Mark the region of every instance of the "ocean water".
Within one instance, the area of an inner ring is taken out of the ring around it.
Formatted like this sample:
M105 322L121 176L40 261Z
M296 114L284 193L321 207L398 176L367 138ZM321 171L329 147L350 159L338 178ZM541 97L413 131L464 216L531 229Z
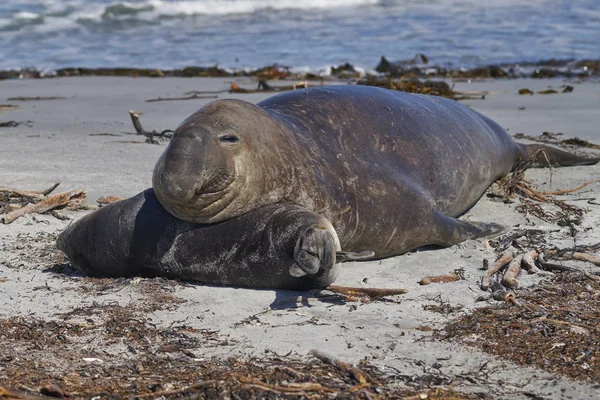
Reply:
M126 67L171 69L194 65L203 66L217 65L236 69L260 67L274 63L317 71L327 66L347 63L366 68L374 68L383 54L390 60L411 59L416 53L424 53L434 64L453 67L471 67L498 63L531 62L547 59L600 59L600 0L261 0L3 0L0 4L0 69L36 68L42 70L52 70L65 67Z

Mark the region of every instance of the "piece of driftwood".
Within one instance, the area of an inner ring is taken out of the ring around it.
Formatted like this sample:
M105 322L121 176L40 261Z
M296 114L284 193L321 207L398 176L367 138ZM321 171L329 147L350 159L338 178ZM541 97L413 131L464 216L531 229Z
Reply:
M508 267L505 272L501 282L504 286L512 289L518 286L517 278L521 271L521 266L523 257L522 255L518 255L511 260Z
M346 296L367 296L370 300L374 300L380 298L388 296L404 294L409 292L405 289L397 289L375 288L348 287L333 285L328 285L325 289L330 291L336 293Z
M25 190L7 187L0 187L0 199L4 198L4 197L8 198L13 197L18 197L35 200L40 200L49 194L61 184L59 182L44 190Z
M427 276L421 279L419 282L420 285L427 285L433 283L446 283L455 282L461 279L461 278L458 274L452 273L448 273L446 274L434 276Z
M538 256L538 252L536 250L532 250L523 255L522 262L522 267L526 270L527 270L529 274L532 274L537 273L541 271L535 264L535 260Z
M102 206L107 205L123 199L120 197L109 195L107 196L103 196L97 199L96 202L100 205Z
M566 252L557 256L562 259L567 260L573 260L589 262L597 266L600 266L600 257L595 255L581 252L572 251L574 252Z
M309 86L308 82L304 81L298 82L294 84L285 86L272 86L268 84L265 80L260 80L258 83L257 89L248 89L240 87L236 82L231 83L229 93L249 93L272 92L279 92L290 91L299 89L308 88Z
M42 213L67 205L71 200L82 199L86 197L86 192L81 190L72 190L43 198L37 203L27 205L21 208L4 215L0 216L0 222L8 225L25 214Z
M486 291L490 288L491 282L491 277L497 272L505 265L511 261L512 261L516 254L515 249L511 248L505 250L497 260L492 267L487 270L484 274L482 278L480 286L482 290Z
M365 372L358 368L354 367L347 363L337 359L320 351L316 350L312 350L308 353L323 362L332 365L351 376L357 383L361 384L365 384L371 381L372 383L372 378Z
M155 137L171 139L174 131L169 129L158 132L154 130L150 132L145 130L142 126L139 118L139 114L133 110L130 110L129 113L135 130L137 134L146 136L146 143L154 143L152 144L159 143L153 138Z
M24 96L20 96L18 97L11 97L6 100L11 101L28 101L53 100L57 100L66 99L65 97L57 96L38 96L32 97Z
M156 398L164 396L171 396L185 394L185 393L204 386L209 386L219 382L220 381L214 380L203 381L197 382L191 385L178 389L172 390L168 390L137 395L132 397L136 399L147 398Z
M538 257L538 259L543 270L553 272L553 271L568 272L575 272L580 271L579 269L559 264L551 263L546 261L544 253L540 253Z
M491 282L492 294L492 298L498 301L504 301L520 307L521 303L516 299L516 295L513 291L508 289L499 282L495 281Z
M184 100L203 99L215 99L219 97L215 95L208 95L204 96L196 94L191 94L191 95L183 97L171 97L163 98L161 97L145 100L145 102L149 102L170 101L180 101Z

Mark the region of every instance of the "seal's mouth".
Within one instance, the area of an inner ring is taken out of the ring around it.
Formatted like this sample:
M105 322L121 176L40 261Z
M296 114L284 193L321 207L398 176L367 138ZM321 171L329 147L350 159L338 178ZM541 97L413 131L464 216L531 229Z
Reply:
M236 195L236 184L242 177L235 173L230 175L224 171L220 171L201 184L196 184L194 188L190 189L188 196L175 196L167 191L165 186L155 191L160 202L167 211L179 219L196 223L206 223L217 222L223 219L217 215L231 204ZM163 184L163 177L161 176L159 182Z

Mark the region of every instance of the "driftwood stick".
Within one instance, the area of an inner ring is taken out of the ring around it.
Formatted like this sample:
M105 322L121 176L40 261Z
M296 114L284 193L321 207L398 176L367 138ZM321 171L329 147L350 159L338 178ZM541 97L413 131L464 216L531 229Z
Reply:
M109 204L122 200L122 198L117 196L109 195L105 196L103 196L97 199L96 202L100 205L105 205Z
M505 250L497 260L492 267L487 270L482 277L480 286L482 290L487 291L491 284L491 277L505 265L511 261L515 257L516 251L512 248L508 248L510 249Z
M149 102L170 101L179 101L183 100L204 99L215 99L219 97L215 95L202 96L197 94L192 94L192 95L184 97L160 98L162 97L145 100L145 102Z
M574 272L580 271L579 269L559 264L550 263L545 260L545 256L544 253L540 253L538 257L538 261L539 260L543 270L548 271Z
M600 180L593 180L584 183L574 188L570 189L561 190L549 192L539 192L540 194L547 195L559 195L571 193L580 190L585 187L591 184L595 183L600 182Z
M6 187L0 187L0 192L6 195L4 196L9 196L13 195L18 197L22 197L39 200L51 193L54 189L60 185L60 182L59 182L44 190L24 190Z
M43 199L37 203L28 205L0 217L0 223L9 224L23 215L35 213L43 213L65 205L72 199L81 198L85 198L86 194L85 191L79 190L74 190L65 192L50 196Z
M333 285L328 285L325 289L335 293L341 294L347 296L368 296L370 300L377 299L383 297L408 293L407 289L397 289L375 288L360 288L348 287Z
M139 119L139 114L134 111L135 110L130 110L129 112L134 128L138 134L145 135L146 135L146 131L143 128Z
M283 385L275 385L264 382L259 379L249 377L241 375L235 376L239 382L242 383L242 387L252 389L250 388L255 388L268 391L279 394L301 394L306 391L323 391L331 393L336 392L332 388L325 387L318 383L309 382L295 383L290 383Z
M516 306L521 307L521 303L517 301L515 293L511 290L509 290L504 286L500 283L496 281L492 281L492 298L498 301L504 301L512 304Z
M139 114L134 111L135 110L130 110L129 113L135 130L137 134L146 136L147 139L146 142L157 143L153 138L155 136L167 138L169 139L172 138L173 131L168 129L161 132L153 131L146 131L142 126L139 118Z
M364 384L371 380L372 383L372 378L366 373L360 369L352 366L351 365L326 354L317 350L312 350L308 353L323 362L331 365L350 375L354 380L360 384Z
M461 279L460 276L454 273L448 273L446 274L434 276L427 276L421 279L419 282L420 285L427 285L433 283L446 283L455 282Z
M208 380L206 381L201 381L196 383L189 386L184 387L180 389L164 391L137 395L133 396L133 398L149 398L147 397L155 398L163 396L169 396L181 394L185 393L194 389L214 384L220 382L216 380Z
M522 267L526 270L527 270L529 274L532 274L540 272L540 269L535 265L535 261L534 260L538 258L538 253L536 250L532 250L524 255L523 254L522 263Z
M518 286L517 278L521 271L521 267L523 256L516 256L511 261L504 275L502 280L502 284L507 287L512 289Z
M595 255L581 252L566 252L557 257L566 260L573 260L589 262L597 266L600 266L600 257Z

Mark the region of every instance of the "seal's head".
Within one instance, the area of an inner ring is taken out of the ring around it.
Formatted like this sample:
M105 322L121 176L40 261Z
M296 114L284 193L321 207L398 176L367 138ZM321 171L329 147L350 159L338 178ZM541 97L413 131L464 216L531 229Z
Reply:
M189 117L177 129L170 143L156 164L153 176L153 188L158 199L164 208L179 219L199 223L210 223L219 222L242 214L256 207L279 201L272 193L269 200L269 174L263 161L267 153L278 146L272 146L276 136L281 135L281 131L276 122L265 111L250 103L237 100L220 100L211 103Z

